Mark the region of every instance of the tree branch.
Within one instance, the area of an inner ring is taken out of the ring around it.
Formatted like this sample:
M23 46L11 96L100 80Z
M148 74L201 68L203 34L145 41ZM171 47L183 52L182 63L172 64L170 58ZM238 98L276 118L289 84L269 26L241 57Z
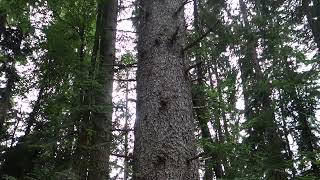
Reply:
M211 28L206 31L208 32L206 32L199 37L194 41L190 43L187 45L186 46L182 51L182 53L184 53L188 50L195 46L199 43L213 31L213 28Z
M206 154L203 152L199 154L194 157L191 158L187 160L187 163L191 163L191 161L199 159L199 158L204 156Z
M120 19L117 20L117 22L127 21L136 19L139 17L136 16L134 16L132 17Z
M112 131L126 132L133 131L135 130L131 129L112 129Z
M192 69L203 63L203 61L199 61L201 62L197 62L197 63L190 66L186 69L186 73L190 71Z
M127 159L133 159L133 158L132 154L124 155L120 154L116 154L112 153L111 156L114 156Z
M119 68L116 70L119 70L132 67L137 67L137 63L134 63L130 64L116 64L112 65Z
M135 79L114 79L114 81L127 82L134 82L137 80Z
M109 30L114 31L126 33L132 33L137 34L137 32L135 31L123 30L111 28L105 28L105 30Z
M128 101L136 103L138 101L135 99L128 99Z

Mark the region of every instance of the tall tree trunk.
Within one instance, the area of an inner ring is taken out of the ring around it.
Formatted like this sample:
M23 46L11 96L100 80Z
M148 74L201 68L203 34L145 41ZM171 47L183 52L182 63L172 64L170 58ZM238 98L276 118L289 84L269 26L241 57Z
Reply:
M81 180L85 180L88 176L89 156L89 151L88 149L90 144L89 139L88 133L88 129L90 129L89 125L89 121L86 117L86 111L85 107L86 107L88 102L87 99L86 88L83 84L79 82L83 79L87 79L87 72L85 66L85 28L84 24L80 24L79 27L79 56L78 71L76 75L76 79L79 83L79 85L75 87L77 93L79 91L78 98L78 108L74 111L72 115L78 126L77 129L78 136L75 153L75 165L77 177Z
M299 99L297 94L294 94L297 92L293 92L293 93L296 98L295 102L297 107L296 107L298 114L299 114L298 119L299 126L301 130L301 141L302 143L300 149L308 154L308 158L312 161L311 164L312 170L315 176L320 177L320 168L318 164L314 162L316 162L316 158L314 154L315 152L314 144L316 144L314 141L315 137L311 130L305 110L306 112L310 111L306 109L304 109L303 105ZM320 52L320 1L318 0L302 0L302 6L307 18L308 24L310 28L319 52ZM311 7L311 1L313 5Z
M289 140L289 136L290 132L289 132L287 123L286 119L288 115L288 113L286 109L285 108L283 94L281 90L278 90L279 96L280 105L280 109L282 124L284 126L282 126L285 138L285 147L288 159L291 161L295 160L293 158L293 151L291 149ZM290 168L292 172L292 177L295 178L296 174L296 170L294 166L293 161Z
M313 110L308 109L308 105L302 104L303 100L299 100L299 96L296 96L295 102L294 102L296 106L296 110L298 114L298 122L299 128L301 132L300 137L301 135L300 140L301 142L299 146L299 150L307 157L307 159L311 161L311 171L315 177L320 177L320 170L319 166L317 162L316 152L317 146L316 138L311 129L310 125L308 121L308 116L310 116L309 112Z
M11 102L12 95L15 85L15 84L18 80L18 75L15 68L15 63L13 59L9 58L11 60L8 62L3 62L2 69L4 70L5 76L7 79L6 83L4 88L0 88L0 139L4 138L5 136L6 130L4 126L7 119L8 119L9 113L10 110L12 105Z
M114 75L115 53L116 29L117 22L118 2L117 0L104 0L97 3L101 3L101 34L100 53L100 57L98 66L96 70L98 83L100 84L102 88L96 91L95 98L95 106L97 110L94 112L92 118L94 135L93 136L93 141L91 155L90 168L90 172L89 179L94 180L98 180L109 179L109 157L111 152L112 132L111 133L112 125L112 120L113 106L112 101L113 81Z
M28 136L31 132L31 129L34 124L36 121L36 119L41 107L41 101L43 100L43 96L45 91L45 89L44 85L41 85L38 95L37 100L36 100L32 110L29 115L29 116L26 121L27 125L24 136Z
M128 180L129 174L129 165L128 153L129 148L128 143L128 138L129 133L128 129L129 129L128 123L129 119L129 108L128 104L129 100L129 83L127 80L126 84L125 95L125 121L124 130L125 128L124 135L124 155L126 158L124 160L124 176L123 180ZM126 70L126 79L129 79L129 70Z
M4 11L3 13L3 10L0 10L0 39L2 35L5 31L6 29L6 21L7 15Z
M185 30L184 10L185 0L140 0L140 18L139 27L137 84L137 118L135 126L135 139L134 156L133 179L137 180L148 179L158 180L163 179L188 180L199 179L198 172L198 163L196 159L196 141L193 133L195 129L193 119L191 90L189 77L186 71L188 63L187 59L183 53L185 45Z
M221 124L219 121L220 127L220 133L218 130L219 136L219 143L222 144L229 141L229 136L230 138L228 127L226 114L223 97L223 93L221 87L221 81L218 70L218 60L217 62L216 58L212 57L212 59L213 67L212 67L215 74L217 85L216 89L218 94L218 111L219 115L222 119L223 125L224 134L222 134L221 129ZM224 153L220 155L220 157L224 167L224 170L222 171L223 173L224 171L225 177L229 166L227 160L226 153ZM220 117L219 120L220 122Z
M221 80L218 71L218 63L216 59L214 58L212 58L214 71L216 77L217 85L218 98L219 106L222 109L219 112L220 115L221 113L222 123L223 121L224 137L220 140L226 141L224 140L228 140L229 136L229 132L228 127L226 115L225 108L223 105L224 104L222 95L223 97L221 86Z

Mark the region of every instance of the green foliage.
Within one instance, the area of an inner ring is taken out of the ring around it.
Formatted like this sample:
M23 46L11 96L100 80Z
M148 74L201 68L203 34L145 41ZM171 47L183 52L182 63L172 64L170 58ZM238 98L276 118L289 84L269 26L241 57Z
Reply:
M225 2L205 2L199 4L200 20L203 29L207 28L218 19L224 19L223 23L217 25L213 33L201 42L201 48L195 48L191 53L194 57L201 56L209 70L206 82L211 83L211 87L198 86L205 94L210 112L206 117L212 119L211 124L213 128L213 142L208 146L208 140L199 141L202 147L209 147L214 152L218 153L221 148L226 153L227 164L222 159L216 158L225 166L225 179L260 179L264 176L268 179L274 179L275 174L288 178L298 177L297 170L301 173L300 178L308 178L306 164L315 161L317 153L311 147L317 147L319 142L314 133L319 131L316 124L315 111L319 106L319 90L318 85L319 73L316 69L317 57L309 57L311 46L302 39L311 39L295 30L299 26L309 26L299 22L292 21L292 11L287 8L289 1L281 1L274 3L267 1L242 1L248 7L241 8L239 13L234 13L233 9L227 6ZM297 153L302 155L292 155L292 145L287 144L289 136L293 137L292 141L298 143L298 147L307 147L309 156L299 149ZM189 38L194 39L199 36L192 32ZM232 136L226 139L221 143L221 138ZM239 102L243 102L242 107L237 106ZM303 166L298 170L297 163ZM301 123L303 124L304 129L299 128ZM311 139L313 145L307 145ZM230 144L230 148L223 148ZM224 127L226 122L228 127Z
M132 54L128 52L129 53L127 53L123 55L122 54L121 61L124 65L130 65L136 62L136 58L134 58L133 54Z
M4 175L2 178L4 178L4 180L17 180L17 179L11 176Z

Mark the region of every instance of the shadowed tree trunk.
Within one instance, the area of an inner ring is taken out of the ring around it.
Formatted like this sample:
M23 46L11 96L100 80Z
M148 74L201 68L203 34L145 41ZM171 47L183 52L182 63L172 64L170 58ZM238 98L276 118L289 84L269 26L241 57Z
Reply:
M302 100L299 100L299 97L297 97L296 108L298 114L299 114L298 118L298 122L299 128L301 132L300 139L301 137L301 142L299 146L300 151L306 155L307 159L311 161L311 171L315 177L320 177L320 170L319 166L317 162L316 151L317 147L316 138L312 131L308 121L308 116L310 112L311 111L303 106L308 106L303 104L302 105Z
M281 118L283 131L285 138L285 149L287 154L287 158L291 161L295 160L293 158L294 155L292 150L291 150L289 138L289 134L290 134L287 123L286 119L288 115L288 112L283 102L284 102L283 94L281 90L279 90L278 93L279 93L280 107ZM294 179L296 175L296 171L293 163L290 168L292 172L292 176Z
M5 87L4 88L0 88L0 139L4 138L6 131L5 127L4 127L9 115L9 111L10 111L12 106L11 101L12 95L15 85L15 84L18 80L18 75L15 68L15 64L12 59L12 61L10 62L3 62L1 69L2 68L3 69L5 76L7 79L5 83Z
M86 116L86 111L85 107L87 106L88 102L85 86L80 83L75 89L80 92L77 96L78 100L78 104L79 108L73 112L72 116L77 123L78 127L77 133L78 133L76 148L75 153L75 163L76 174L79 180L86 180L88 176L89 167L89 144L90 146L88 131L90 129L89 124L89 120ZM85 37L86 33L85 32L85 28L84 24L79 24L79 62L78 66L79 68L78 72L76 76L78 80L87 78L87 73L86 69L84 65L85 57Z
M198 163L196 158L196 141L193 133L195 129L193 119L191 89L187 69L188 62L183 51L185 44L185 29L184 10L185 0L140 0L140 20L138 29L139 35L138 50L137 91L137 118L135 126L135 139L134 156L133 179L138 180L146 179L160 180L164 179L187 180L192 180L199 179L198 172Z
M5 31L6 27L5 28L6 22L6 20L7 16L5 12L2 11L4 10L0 10L0 38Z
M104 0L98 2L101 9L101 22L96 23L101 23L100 46L100 57L96 69L97 82L101 85L101 89L95 90L94 100L95 110L92 115L93 129L93 139L91 151L90 171L89 176L89 180L98 180L109 179L109 158L111 151L112 131L111 133L112 125L112 112L113 114L112 96L114 72L115 56L116 27L117 23L117 14L118 0Z
M129 126L129 105L129 82L126 82L125 97L125 121L124 130L125 128L124 137L124 155L127 157L124 159L124 173L123 180L128 180L129 176L129 158L127 158L128 157L129 149L129 130L128 132ZM129 79L129 70L126 70L126 79Z
M43 100L43 96L45 91L45 89L44 85L41 85L38 95L37 100L36 100L32 110L30 114L29 115L29 116L26 121L27 125L25 132L25 135L23 136L27 136L31 133L31 129L34 125L36 121L36 119L41 107L41 101Z

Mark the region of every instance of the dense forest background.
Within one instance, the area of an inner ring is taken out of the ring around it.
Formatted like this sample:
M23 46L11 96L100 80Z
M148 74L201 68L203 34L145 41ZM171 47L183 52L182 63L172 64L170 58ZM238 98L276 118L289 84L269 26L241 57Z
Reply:
M137 97L136 91L147 94L150 87L147 76L153 77L154 72L171 74L173 68L166 66L150 71L150 65L142 59L146 56L161 61L161 54L148 55L148 40L155 40L155 48L161 48L164 40L168 40L169 51L173 53L179 48L186 58L185 72L192 86L193 121L196 126L192 132L195 136L196 155L187 160L195 163L201 179L209 180L216 179L299 179L303 180L320 179L320 100L320 0L149 0L0 0L0 179L60 179L138 179L145 167L141 156L149 157L143 140L154 136L143 123L134 126L137 116L153 110L152 103L141 105L144 97ZM166 4L153 11L169 12L179 4L170 17L179 27L171 33L170 22L154 23L155 31L166 23L168 30L157 38L148 34L152 29L144 28L149 15L146 9L153 6L150 2ZM169 100L160 100L160 110L170 114ZM153 167L161 169L163 157L157 156L159 163ZM154 128L157 134L166 134L162 128Z

